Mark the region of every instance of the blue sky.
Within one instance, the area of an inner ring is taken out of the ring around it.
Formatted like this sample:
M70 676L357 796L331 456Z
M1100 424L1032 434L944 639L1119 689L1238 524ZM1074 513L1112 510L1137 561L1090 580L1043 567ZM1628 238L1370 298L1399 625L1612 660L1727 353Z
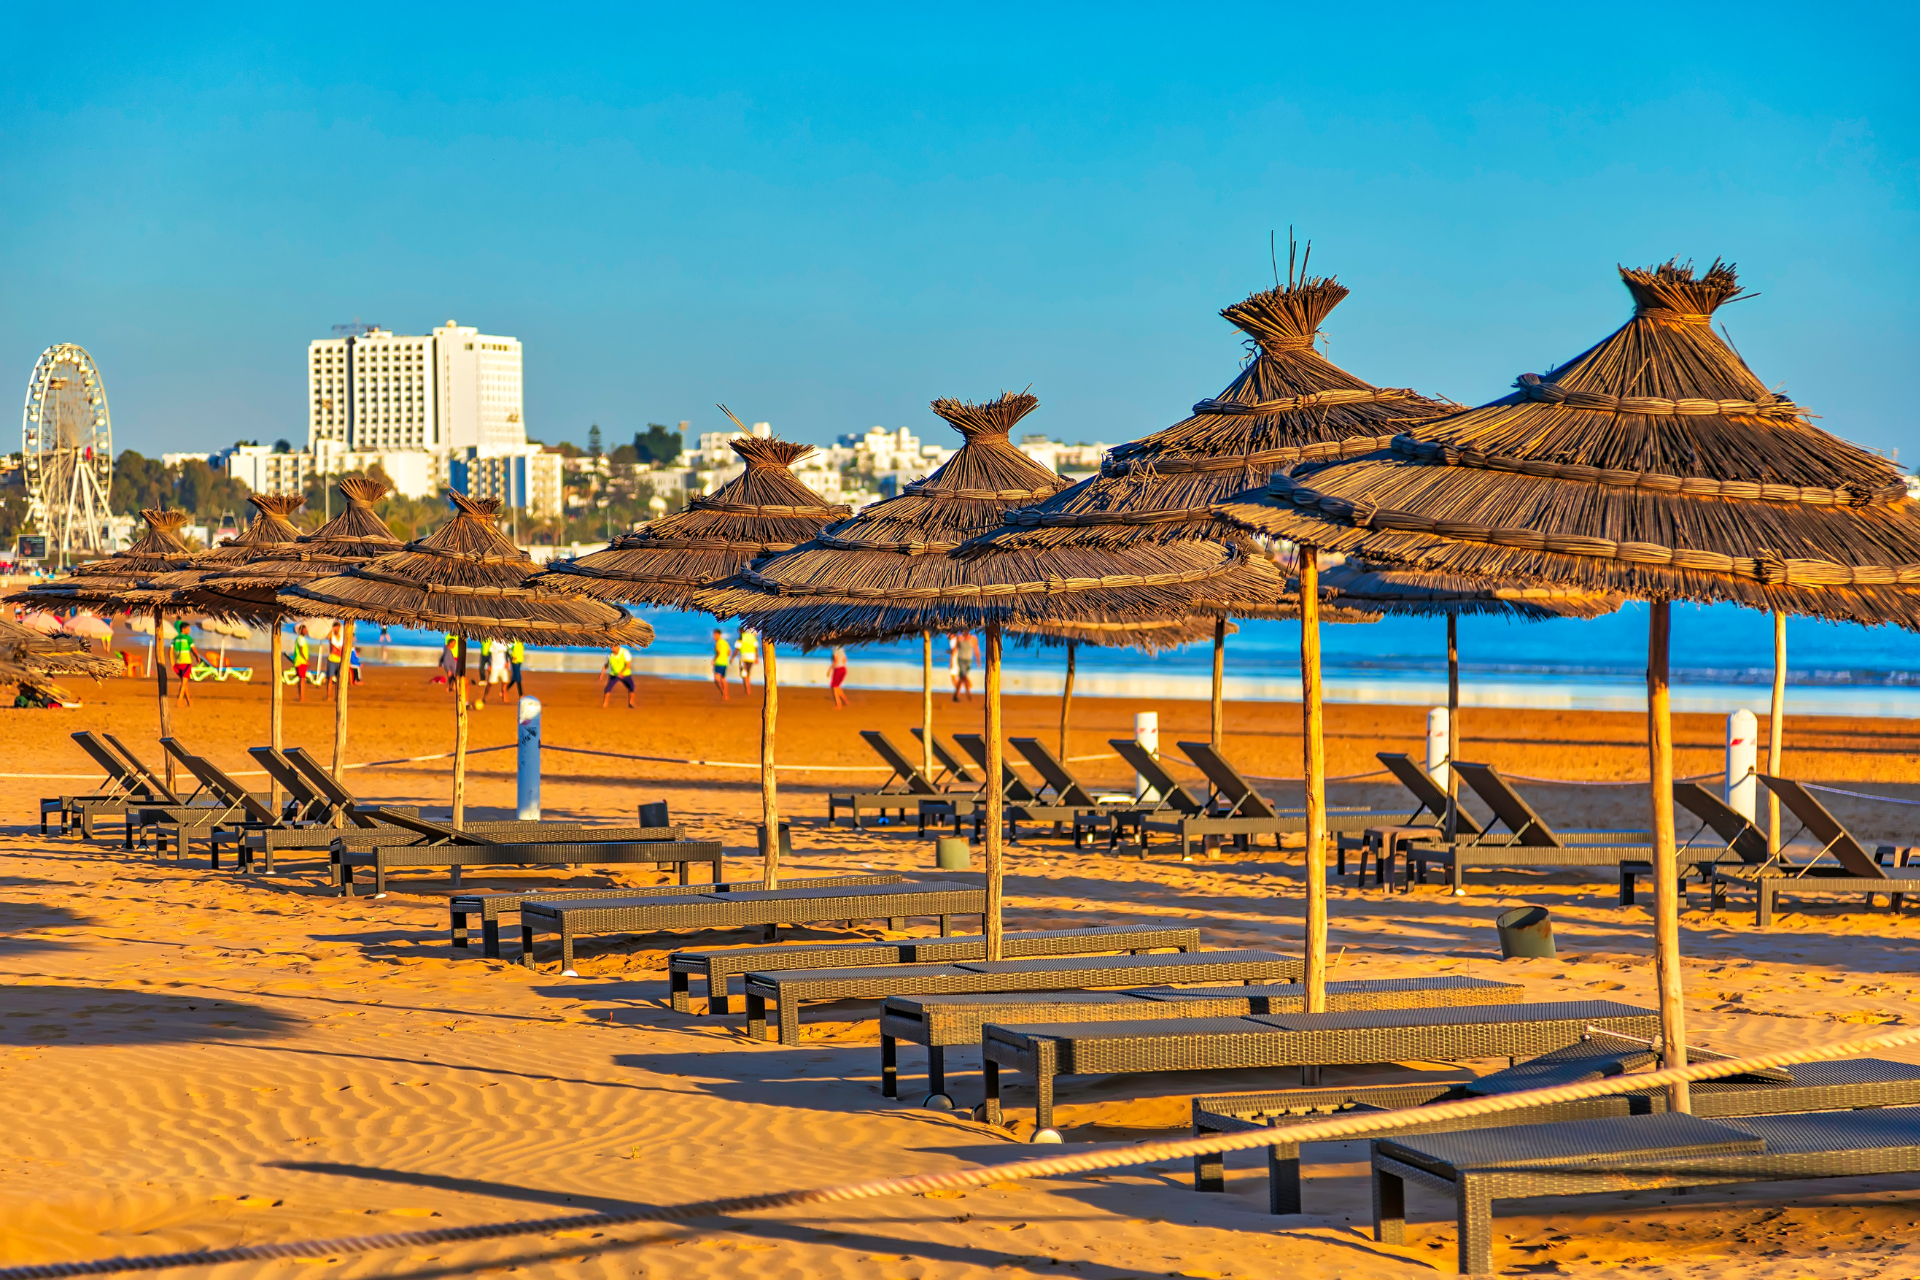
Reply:
M944 435L926 401L1031 386L1043 401L1031 424L1063 438L1121 441L1169 424L1234 375L1241 348L1217 309L1271 282L1266 237L1291 225L1354 293L1328 323L1333 357L1368 379L1476 401L1604 336L1628 311L1612 265L1725 255L1762 296L1724 314L1747 360L1845 435L1920 463L1910 389L1916 342L1916 17L1912 6L1350 7L833 8L498 8L92 9L80 19L10 4L15 34L55 21L54 56L15 57L0 91L0 374L23 390L36 353L55 340L84 343L102 364L120 446L151 452L304 434L304 344L353 317L415 332L450 317L524 339L531 433L580 441L593 420L616 442L651 420L718 427L714 400L815 443L877 423Z

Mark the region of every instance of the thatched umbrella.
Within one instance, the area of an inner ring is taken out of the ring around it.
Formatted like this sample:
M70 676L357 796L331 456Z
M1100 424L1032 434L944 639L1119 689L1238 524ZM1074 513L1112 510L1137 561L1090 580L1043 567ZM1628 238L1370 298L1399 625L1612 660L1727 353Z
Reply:
M64 634L50 635L10 621L0 620L0 683L11 683L64 702L70 695L52 680L53 676L84 675L97 680L122 674L123 666L108 653L96 653L85 638Z
M247 499L257 512L241 534L192 557L188 567L154 575L124 597L131 607L150 607L179 612L195 612L226 618L272 622L276 627L283 610L270 602L260 607L208 586L233 570L244 569L256 560L280 554L302 537L290 519L305 503L304 495L252 495ZM282 746L281 657L276 633L270 644L270 740L276 750ZM271 804L276 813L279 806L279 783L271 783Z
M987 777L1001 775L1000 650L1003 624L1017 621L1031 601L1106 588L1116 597L1079 616L1120 622L1177 617L1195 590L1242 575L1279 583L1278 576L1240 546L1143 547L1122 572L1098 576L1078 576L1074 552L1020 553L969 563L952 554L971 537L999 525L1008 510L1053 495L1067 483L1013 446L1009 432L1038 402L1022 392L977 405L943 398L932 407L964 436L965 444L943 466L893 499L877 503L792 551L782 553L695 597L698 606L722 616L740 616L769 638L806 647L875 641L938 631L985 629ZM997 960L1001 946L1002 796L997 784L986 787L987 953Z
M1445 821L1449 840L1457 833L1457 776L1450 763L1459 756L1459 669L1458 620L1462 615L1501 616L1520 621L1542 621L1559 618L1592 619L1617 611L1625 599L1618 593L1593 591L1575 586L1523 585L1438 572L1369 565L1361 561L1352 561L1326 569L1320 576L1322 591L1332 601L1403 616L1445 617L1448 695L1449 764L1447 782L1450 805Z
M145 532L129 547L105 557L77 565L61 577L34 585L7 598L8 602L27 603L43 609L59 609L75 607L124 608L123 597L155 575L186 567L193 554L178 535L189 514L179 510L142 510ZM160 652L164 631L162 607L154 608L153 654L161 738L172 736L168 690L170 667ZM168 754L165 767L168 786L174 782L174 764Z
M1400 564L1478 576L1552 581L1649 600L1649 739L1656 898L1655 949L1667 1064L1685 1062L1683 987L1679 968L1668 644L1672 600L1725 601L1755 609L1920 628L1920 512L1891 463L1813 426L1805 410L1769 390L1710 325L1715 309L1741 295L1733 269L1716 261L1704 274L1673 262L1645 270L1620 269L1636 304L1633 318L1602 342L1543 376L1523 374L1511 396L1396 437L1390 448L1358 461L1302 469L1223 505L1228 517L1300 544Z
M450 631L466 640L494 638L575 645L644 647L652 642L653 629L613 605L532 585L538 566L500 531L495 521L501 503L448 491L456 516L433 533L386 555L344 567L336 573L286 586L279 597L292 612ZM452 825L464 823L467 708L464 666L455 679L456 726Z
M747 465L745 471L710 494L692 499L682 511L655 521L614 541L606 550L555 564L532 580L533 585L601 600L694 609L693 595L759 560L813 539L824 527L851 514L849 506L826 504L791 473L791 465L814 451L811 445L744 435L728 443ZM764 885L771 890L778 883L779 831L774 749L778 694L775 643L765 642L761 755Z

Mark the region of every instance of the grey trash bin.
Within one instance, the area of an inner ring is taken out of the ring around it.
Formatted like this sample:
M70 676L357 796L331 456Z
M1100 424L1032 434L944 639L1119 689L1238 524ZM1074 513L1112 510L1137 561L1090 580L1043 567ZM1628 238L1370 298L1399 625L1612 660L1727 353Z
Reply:
M969 843L965 838L955 837L943 837L938 840L936 847L936 865L939 870L954 871L967 870L970 866L970 854Z
M1556 953L1549 913L1542 907L1522 907L1506 910L1495 918L1503 958L1555 958Z

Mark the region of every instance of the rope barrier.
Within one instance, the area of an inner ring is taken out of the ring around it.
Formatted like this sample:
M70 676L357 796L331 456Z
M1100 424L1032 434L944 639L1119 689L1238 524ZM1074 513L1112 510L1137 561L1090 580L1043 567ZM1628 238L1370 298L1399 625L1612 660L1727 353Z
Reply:
M651 1222L681 1222L751 1212L974 1188L997 1182L1089 1172L1276 1145L1342 1140L1450 1120L1494 1115L1506 1111L1635 1092L1802 1063L1838 1059L1920 1041L1920 1026L1822 1046L1715 1061L1572 1084L1385 1112L1353 1114L1278 1128L1152 1142L936 1173L604 1213L289 1242L0 1268L0 1280L39 1280L289 1258L310 1258Z
M1816 784L1806 783L1802 784L1806 789L1855 798L1911 807L1920 807L1920 801L1896 798L1857 792Z

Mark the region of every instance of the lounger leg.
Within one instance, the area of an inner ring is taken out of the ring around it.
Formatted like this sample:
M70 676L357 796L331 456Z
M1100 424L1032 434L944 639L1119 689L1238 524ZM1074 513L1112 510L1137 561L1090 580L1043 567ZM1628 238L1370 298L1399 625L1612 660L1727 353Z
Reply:
M1769 928L1773 922L1776 887L1763 879L1757 889L1756 925L1762 929Z
M1041 1039L1036 1042L1035 1063L1036 1107L1035 1132L1054 1128L1054 1089L1057 1066L1057 1042L1049 1039Z
M498 919L483 919L483 956L490 959L498 959L500 955L500 934Z
M766 1039L766 999L750 990L746 993L747 1019L747 1031L750 1039L757 1041Z
M534 936L533 927L523 924L521 929L522 937L522 953L521 962L524 967L531 969L535 967L533 958Z
M1491 1247L1490 1198L1486 1184L1480 1178L1462 1174L1456 1195L1458 1238L1458 1269L1463 1275L1474 1276L1492 1275Z
M459 911L450 911L450 930L453 949L468 950L468 933L466 927L467 913Z
M1298 1144L1276 1144L1267 1147L1270 1214L1295 1214L1303 1212L1299 1148Z
M1194 1156L1194 1191L1205 1193L1221 1193L1225 1192L1224 1165L1224 1154L1216 1152ZM1195 1128L1194 1138L1203 1138L1210 1135L1207 1131Z
M386 879L387 869L384 860L376 856L374 867L375 881L375 897L386 897L387 889Z
M354 896L353 869L343 862L337 865L336 881L337 885L337 896L346 897Z
M563 976L577 976L574 952L574 936L567 918L563 916L561 929L562 969Z
M946 1093L945 1075L944 1046L928 1046L928 1094Z
M778 1041L784 1045L797 1045L800 1038L798 1023L800 1000L783 998L778 1001Z
M881 1073L883 1098L898 1098L897 1041L895 1037L883 1035L881 1039Z
M1405 1184L1400 1176L1376 1168L1373 1173L1373 1224L1376 1241L1385 1244L1401 1245L1405 1243Z
M682 861L677 864L678 876L677 883L683 886L690 883L689 874L690 863Z
M1453 896L1464 896L1464 862L1457 851L1449 864L1449 887Z
M903 932L906 927L906 921L904 917L890 917L888 921L888 927L890 931L897 932Z
M1710 893L1710 909L1716 913L1724 909L1726 905L1726 898L1725 883L1716 878L1712 883Z
M939 915L940 936L944 938L952 936L951 922L951 916L947 914Z
M708 992L707 1011L709 1015L730 1015L730 976L722 974L717 979L710 975L708 981Z
M984 1122L995 1127L1001 1126L1003 1119L1000 1094L1000 1064L993 1060L988 1059L983 1062L983 1074L984 1096L982 1112Z
M1623 862L1619 868L1619 889L1618 900L1620 906L1631 906L1635 904L1636 883L1637 877L1633 869Z
M462 880L463 868L458 865L450 867L450 882L453 888L458 888L462 886Z
M690 972L671 968L669 973L670 991L670 1008L677 1013L687 1014L691 1012L690 991Z

